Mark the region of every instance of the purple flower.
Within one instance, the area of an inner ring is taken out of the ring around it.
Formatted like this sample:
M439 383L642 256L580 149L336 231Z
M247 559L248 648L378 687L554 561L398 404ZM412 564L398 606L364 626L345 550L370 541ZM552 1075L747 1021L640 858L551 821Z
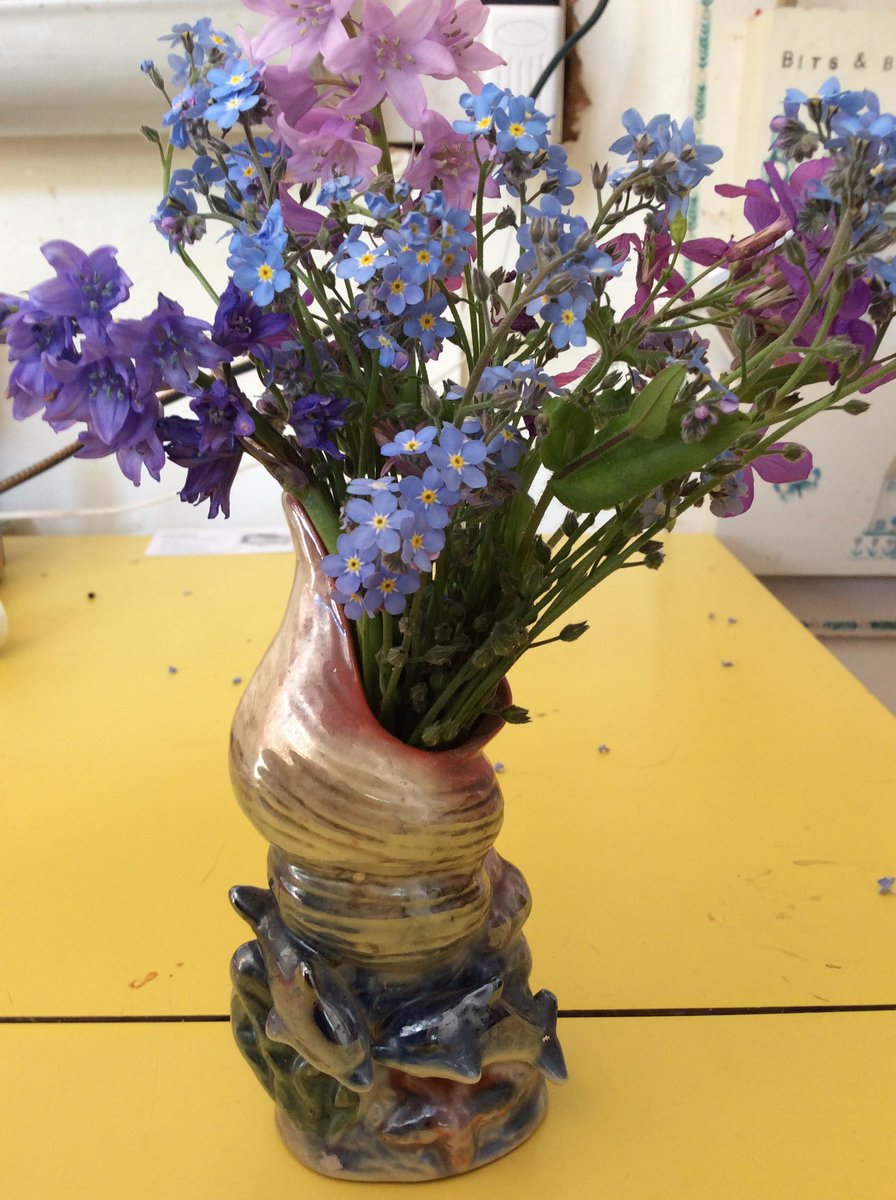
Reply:
M245 0L247 7L272 16L251 43L252 54L255 59L268 60L287 47L290 51L289 68L294 77L300 78L319 53L326 59L349 38L342 22L352 5L352 0Z
M105 331L111 311L128 297L132 283L117 264L114 247L102 246L88 255L70 242L55 240L42 245L41 251L56 273L56 278L39 284L30 290L30 298L50 315L75 319L85 335L99 339Z
M250 296L243 292L231 281L222 295L215 316L212 335L215 344L229 351L234 355L253 355L269 368L272 364L273 348L290 325L289 314L263 312Z
M438 445L433 445L428 452L428 457L450 490L457 491L463 485L474 489L484 487L487 482L485 475L478 465L485 460L487 451L482 441L469 439L458 429L450 425L444 425L440 433Z
M349 403L347 399L327 396L314 392L309 392L294 401L289 421L299 445L306 449L318 450L335 459L342 459L344 456L329 436L345 424L344 415Z
M164 385L185 393L202 368L215 368L232 358L231 353L210 341L207 335L211 327L203 320L186 316L181 306L159 293L156 311L139 321L123 321L114 326L111 332L111 340L116 349L127 354L135 360L139 390L155 390Z
M149 404L141 411L131 408L115 437L114 451L118 465L125 476L137 486L141 483L141 473L144 467L157 482L165 462L165 452L159 436L159 419L162 408L157 402ZM81 458L107 457L114 450L88 429L79 435L80 447L75 456Z
M209 519L214 518L220 511L228 518L230 491L243 454L242 447L237 444L230 450L222 450L218 453L205 452L199 448L205 436L201 423L177 416L163 418L158 426L168 458L174 463L187 469L186 481L179 495L184 502L197 504L204 500L209 500Z
M198 419L200 432L197 448L200 454L215 456L234 452L238 445L238 438L251 436L255 428L255 423L248 410L250 401L236 388L227 386L222 380L215 380L211 387L191 399L190 407Z
M47 401L45 419L57 430L68 426L77 421L85 421L90 432L111 451L118 448L120 435L126 438L125 423L131 411L142 411L149 401L156 402L151 389L139 390L134 365L128 356L109 353L103 345L87 344L78 362L55 360L47 364L48 371L61 385L53 398Z
M433 110L426 110L420 121L421 138L417 149L403 177L406 182L423 191L427 191L438 179L447 202L456 207L468 209L477 193L479 182L480 164L471 138L455 131L445 118ZM485 181L484 194L489 197L497 197L500 193L497 182L489 175Z
M375 544L382 553L389 554L397 552L401 545L401 532L409 519L409 514L399 509L397 500L390 492L376 494L370 502L360 499L350 499L345 506L345 515L359 527L356 532L359 545L365 546Z

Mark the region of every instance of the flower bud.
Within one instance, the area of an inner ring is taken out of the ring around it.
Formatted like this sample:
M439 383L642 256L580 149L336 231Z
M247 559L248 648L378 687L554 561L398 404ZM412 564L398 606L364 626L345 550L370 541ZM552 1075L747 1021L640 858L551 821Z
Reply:
M859 415L868 410L870 406L867 402L855 398L847 401L843 406L843 411L851 415Z
M491 286L489 278L479 267L474 265L472 269L472 289L474 297L481 302L487 302L491 294Z
M510 206L506 206L497 216L494 223L494 228L500 229L517 226L517 221L516 216L513 210Z
M597 191L600 191L606 184L609 172L609 164L600 165L595 163L592 167L592 184Z
M753 345L756 339L756 326L754 320L749 314L743 313L735 320L732 330L732 338L736 347L743 352Z

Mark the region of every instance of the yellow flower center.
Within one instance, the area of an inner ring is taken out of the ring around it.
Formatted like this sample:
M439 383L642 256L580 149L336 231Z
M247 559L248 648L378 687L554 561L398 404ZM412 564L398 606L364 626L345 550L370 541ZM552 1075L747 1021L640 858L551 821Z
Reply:
M512 123L509 127L509 131L513 137L517 138L523 135L525 131L523 125L519 123Z
M273 269L268 264L264 263L258 268L258 275L260 280L267 281L272 280L273 274Z
M410 540L412 548L416 550L422 549L423 541L423 536L419 533L415 533Z
M393 294L402 294L404 290L404 286L403 281L399 279L395 279L390 284L390 289Z
M464 467L465 462L461 454L454 454L450 456L449 462L451 467L458 470Z
M406 450L411 451L415 451L419 449L420 443L415 439L409 439L405 446Z
M574 312L568 309L563 311L562 316L562 322L567 325L573 324L576 320Z
M360 571L362 565L360 559L355 556L353 556L346 560L346 570L350 573L354 573Z
M374 262L372 253L368 252L360 256L359 263L362 266L369 266Z
M420 499L423 504L428 506L436 501L436 492L430 489L421 490Z
M417 252L417 260L421 265L425 265L429 263L431 259L430 251L424 249Z
M385 594L392 592L396 589L395 581L387 578L383 580L381 587L381 591Z
M424 313L420 318L421 329L428 331L434 328L435 322L435 318L430 313Z

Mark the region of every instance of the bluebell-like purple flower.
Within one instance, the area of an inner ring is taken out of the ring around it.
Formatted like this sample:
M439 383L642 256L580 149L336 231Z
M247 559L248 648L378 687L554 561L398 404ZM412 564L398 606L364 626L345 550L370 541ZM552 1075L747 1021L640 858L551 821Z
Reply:
M190 399L190 407L199 421L200 435L197 448L200 454L213 456L231 453L237 448L239 438L251 436L255 429L255 423L249 411L249 400L234 386L229 387L223 380L215 380L209 388Z
M289 421L299 445L306 449L318 450L335 459L342 459L344 456L329 436L345 424L344 415L349 403L347 399L323 395L315 392L309 392L294 401Z
M206 321L186 316L181 306L160 293L156 310L140 321L121 321L114 327L111 337L116 349L129 355L135 362L138 386L141 391L156 390L164 385L186 393L202 368L216 368L233 357L230 351L211 341L208 336L211 328Z
M206 435L201 423L178 416L163 418L159 425L160 433L167 456L171 461L187 470L186 482L178 495L186 502L196 504L204 500L209 500L209 518L213 518L220 512L229 517L229 495L244 451L238 443L231 449L213 453L199 449Z
M67 317L76 320L80 328L89 338L102 338L112 310L124 301L130 293L131 281L118 265L114 247L103 246L87 254L69 241L55 240L44 244L40 250L56 273L56 277L33 287L29 294L32 301L52 316Z
M249 295L242 291L231 281L222 295L216 312L212 332L212 338L215 344L231 352L233 356L253 355L267 367L272 367L273 349L289 327L291 319L288 314L264 312Z
M136 486L140 485L143 469L147 470L151 477L158 481L165 462L165 453L159 434L160 405L151 401L141 410L131 409L116 434L113 448L88 429L79 435L80 447L75 456L81 458L94 458L105 457L114 453L120 470Z
M127 419L132 409L139 412L156 402L152 389L139 387L134 366L130 358L122 354L110 354L106 346L88 343L77 361L55 360L47 363L47 370L60 384L57 394L47 402L45 418L55 429L65 428L77 421L84 421L92 433L111 450L117 449Z

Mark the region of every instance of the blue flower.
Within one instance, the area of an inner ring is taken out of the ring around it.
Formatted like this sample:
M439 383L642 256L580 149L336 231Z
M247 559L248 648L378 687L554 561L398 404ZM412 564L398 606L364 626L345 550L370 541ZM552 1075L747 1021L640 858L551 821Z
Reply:
M345 506L346 516L358 526L357 535L359 545L369 545L374 543L381 552L388 554L397 552L401 545L401 532L410 515L399 509L397 499L389 492L380 492L370 502L360 499L350 499Z
M326 574L335 580L335 586L338 591L350 595L359 591L361 586L374 570L373 563L377 556L377 547L371 543L360 545L354 533L344 533L337 538L337 553L326 556L322 562L322 568Z
M381 446L381 454L388 457L425 453L429 450L437 433L435 426L427 426L418 430L405 430L397 434L393 441Z
M504 426L496 432L486 444L487 453L492 457L497 456L496 464L501 470L510 471L516 466L526 447L525 443L517 431L508 426Z
M171 109L162 117L162 124L169 127L171 142L177 147L184 150L189 144L189 123L204 118L209 91L201 84L188 86L173 98Z
M376 352L379 363L384 367L389 367L395 364L404 355L395 339L379 327L364 329L360 335L361 342L368 348Z
M432 355L438 338L451 337L456 327L449 321L440 317L447 304L447 298L441 293L436 293L422 306L409 310L408 317L402 325L404 336L418 340L427 354Z
M451 425L446 425L441 428L438 445L433 445L427 453L430 461L436 468L449 489L456 491L463 485L474 489L486 486L487 478L478 465L484 462L487 453L486 448L482 441L469 438L460 430Z
M420 571L429 572L433 561L437 558L445 543L445 534L443 530L431 526L423 514L418 514L413 521L406 526L403 532L403 540L401 552L401 559L403 563Z
M452 124L456 132L469 135L473 138L489 134L493 131L495 111L509 93L492 83L486 83L479 94L466 93L460 97L459 103L467 115L467 120L455 120Z
M371 616L381 609L392 615L400 615L406 609L406 597L419 589L420 579L417 571L401 574L382 569L370 576L366 584L366 593L364 599L364 610Z
M349 494L357 496L374 496L387 492L398 492L400 488L399 481L388 474L375 479L367 478L358 478L350 481L346 488Z
M553 345L558 349L563 349L571 345L582 346L587 345L587 337L583 322L591 303L588 298L581 296L575 298L568 292L563 292L541 310L541 317L552 326L550 335Z
M430 466L424 472L422 478L417 476L405 476L400 483L400 491L404 505L412 513L422 515L430 529L444 529L451 520L450 510L460 501L460 492L455 488L449 487L442 475L436 467Z
M350 177L344 174L332 178L323 184L316 203L330 206L336 203L342 203L350 201L354 190L361 182L362 176Z
M378 269L388 258L383 248L373 249L361 240L361 227L353 226L349 235L340 247L334 267L335 274L341 278L352 278L361 284L369 281Z
M408 306L413 306L422 302L424 293L418 284L408 281L403 277L401 268L396 262L390 262L383 271L383 281L375 292L376 298L385 302L386 307L392 316L400 316Z
M497 149L505 153L515 150L531 154L540 149L548 150L548 138L547 133L549 118L535 108L535 101L530 97L508 95L506 101L494 112L494 120L497 131L496 140Z

